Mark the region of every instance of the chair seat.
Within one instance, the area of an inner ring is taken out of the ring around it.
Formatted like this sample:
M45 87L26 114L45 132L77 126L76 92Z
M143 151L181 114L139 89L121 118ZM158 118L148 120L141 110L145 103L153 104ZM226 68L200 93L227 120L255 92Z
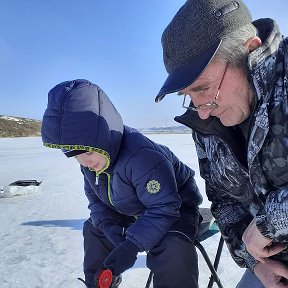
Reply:
M199 208L199 211L203 219L198 228L198 231L196 236L196 240L197 240L200 242L205 240L206 239L219 232L219 229L217 224L209 208Z

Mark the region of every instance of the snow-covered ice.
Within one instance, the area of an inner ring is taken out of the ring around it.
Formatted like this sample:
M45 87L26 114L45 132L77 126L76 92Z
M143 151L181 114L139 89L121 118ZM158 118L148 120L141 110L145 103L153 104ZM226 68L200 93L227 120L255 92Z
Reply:
M82 175L79 170L79 166L75 160L67 159L60 151L43 147L39 137L29 138L0 138L0 187L11 183L17 180L32 179L42 181L40 193L9 198L0 198L0 221L1 225L0 234L0 288L80 288L85 286L75 278L83 277L82 266L83 251L82 246L82 224L89 215L86 198L83 192L83 184ZM184 162L196 171L196 180L200 189L204 195L204 183L200 176L193 142L190 134L178 134L174 135L160 134L146 135L154 140L167 146ZM234 288L245 270L235 265L225 245L219 265L219 275L225 288ZM145 254L138 255L138 259L134 267L124 273L121 288L141 288L145 286L149 271L145 266ZM199 251L200 288L207 287L210 273ZM219 239L219 233L201 243L213 260ZM209 207L209 203L206 197L201 207ZM213 287L218 287L215 283Z

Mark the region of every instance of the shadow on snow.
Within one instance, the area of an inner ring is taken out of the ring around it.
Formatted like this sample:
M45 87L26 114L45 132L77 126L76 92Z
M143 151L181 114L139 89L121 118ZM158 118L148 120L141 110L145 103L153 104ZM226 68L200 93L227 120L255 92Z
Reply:
M57 227L61 228L65 227L66 228L70 228L73 230L82 230L84 222L88 219L71 219L69 220L51 220L33 221L25 222L20 225L27 226L40 226L49 228L53 227ZM139 253L137 257L137 260L135 264L132 268L132 269L141 268L145 268L146 266L146 253Z
M25 222L20 225L27 226L34 226L53 227L63 227L70 228L73 230L82 230L83 226L83 223L88 219L72 219L68 220L51 220L35 221Z

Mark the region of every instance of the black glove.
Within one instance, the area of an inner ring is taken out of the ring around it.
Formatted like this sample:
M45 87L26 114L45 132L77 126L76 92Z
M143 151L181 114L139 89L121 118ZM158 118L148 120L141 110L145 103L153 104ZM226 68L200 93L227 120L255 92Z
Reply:
M119 226L118 224L113 224L115 223L107 222L109 223L102 224L100 227L101 230L108 240L116 246L126 240L125 237L125 231L124 227Z
M140 250L138 246L130 241L131 240L126 240L112 250L105 260L103 264L106 267L112 270L114 276L118 276L126 270L132 267L137 259L137 255Z

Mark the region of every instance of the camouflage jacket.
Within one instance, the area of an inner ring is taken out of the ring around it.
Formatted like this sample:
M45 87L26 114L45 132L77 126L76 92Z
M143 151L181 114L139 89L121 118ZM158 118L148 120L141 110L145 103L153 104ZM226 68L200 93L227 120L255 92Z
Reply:
M256 225L262 234L276 242L288 242L288 38L283 39L275 22L270 19L261 19L254 22L260 34L263 44L249 55L247 68L250 82L257 97L257 102L249 120L247 140L239 131L239 127L224 127L216 117L210 117L205 120L201 120L196 112L188 111L184 114L175 118L175 120L191 128L198 156L201 176L205 179L207 198L212 202L211 209L213 214L216 219L233 258L239 266L253 268L256 262L254 258L247 252L241 238L244 231L254 217L256 217ZM288 252L283 252L273 257L283 261L288 260Z

